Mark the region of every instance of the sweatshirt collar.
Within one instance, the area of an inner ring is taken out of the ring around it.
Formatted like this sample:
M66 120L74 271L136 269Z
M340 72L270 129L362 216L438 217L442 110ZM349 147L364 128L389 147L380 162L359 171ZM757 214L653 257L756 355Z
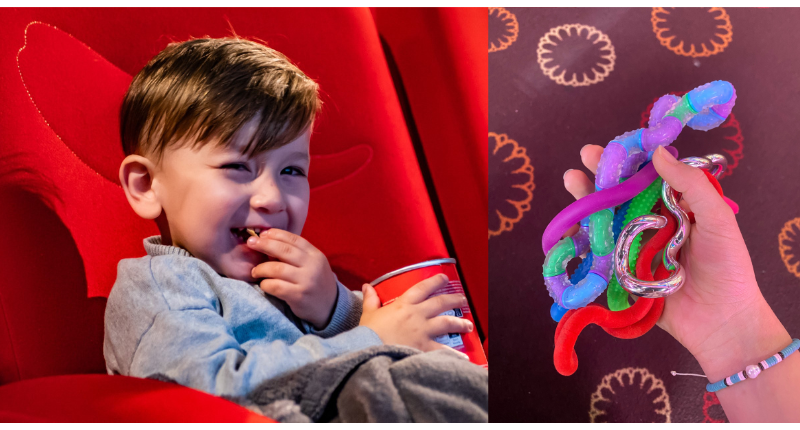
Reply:
M179 255L189 257L194 257L186 250L175 246L163 245L161 236L157 235L146 238L143 242L144 247L148 255L152 256L169 255Z

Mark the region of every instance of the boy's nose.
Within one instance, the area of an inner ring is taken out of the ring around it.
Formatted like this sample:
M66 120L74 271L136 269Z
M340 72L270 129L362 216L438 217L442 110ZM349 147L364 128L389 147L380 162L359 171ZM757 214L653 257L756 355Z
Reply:
M282 211L286 209L286 207L282 192L278 186L273 181L268 181L267 183L263 184L255 194L251 197L251 206L258 209L259 208L265 210L269 213L273 213Z

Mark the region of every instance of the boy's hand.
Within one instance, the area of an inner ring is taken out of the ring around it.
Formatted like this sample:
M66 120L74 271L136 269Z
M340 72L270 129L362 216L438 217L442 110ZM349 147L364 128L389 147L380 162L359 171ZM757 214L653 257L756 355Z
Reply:
M271 228L257 237L249 237L246 244L253 249L273 257L278 260L261 263L252 269L251 274L252 278L261 279L260 288L265 292L286 302L296 316L310 322L316 329L322 329L329 323L337 297L338 290L335 276L324 254L302 237L281 229Z
M442 295L428 298L435 290L446 285L449 279L444 275L440 274L427 279L413 286L388 306L382 307L378 296L371 284L364 284L363 310L360 325L368 327L377 333L385 344L404 345L424 351L448 348L447 346L437 343L433 339L438 336L450 333L465 333L473 331L473 325L469 320L452 316L439 316L442 312L467 305L466 296L456 294Z

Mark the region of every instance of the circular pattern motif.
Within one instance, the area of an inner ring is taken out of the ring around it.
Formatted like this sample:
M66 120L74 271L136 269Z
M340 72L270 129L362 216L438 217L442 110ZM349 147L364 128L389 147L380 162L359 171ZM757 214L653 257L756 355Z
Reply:
M490 42L488 52L490 53L500 51L506 49L517 40L519 26L515 15L502 7L489 7L488 9Z
M567 24L552 28L540 39L537 51L538 62L544 74L557 83L561 85L577 87L591 85L601 81L613 71L616 58L614 48L608 36L592 26L577 24ZM598 61L587 70L569 70L566 66L555 63L555 56L560 56L564 54L558 46L570 41L580 43L580 51L589 50L597 51ZM578 73L582 73L582 80L577 78ZM567 37L562 37L561 32L565 32ZM587 76L587 72L592 73L591 77ZM585 37L581 34L585 33Z
M726 154L728 159L728 167L719 179L730 176L744 157L743 152L743 137L741 125L732 111L727 120L717 128L701 134L697 133L683 134L680 139L680 145L691 149L691 153L698 154L718 153L722 152ZM640 122L640 127L647 127L650 112L658 98L654 98L652 103L641 113ZM681 98L687 91L681 92L669 92Z
M787 222L778 236L779 248L780 256L788 271L800 279L800 216Z
M590 398L590 409L589 413L591 422L610 422L609 419L625 420L626 413L633 411L646 412L643 408L648 405L653 406L651 422L671 422L671 411L670 400L662 380L656 377L644 368L627 367L606 375Z
M489 132L489 145L491 158L492 170L497 171L503 175L512 178L510 188L505 181L500 186L498 190L490 190L490 196L498 196L504 200L491 203L490 212L496 215L497 222L493 223L491 217L488 232L488 237L497 236L506 231L512 231L514 224L521 220L524 213L530 210L530 205L535 187L534 180L534 170L529 157L526 153L526 148L519 146L517 142L511 139L507 135ZM509 193L502 190L508 188L516 191L516 196L508 198ZM493 229L493 224L498 225Z
M691 42L688 52L685 47L686 41L679 39L674 43L678 36L672 29L676 23L669 20L672 13L667 8L655 7L651 13L651 21L654 33L661 44L674 53L678 55L690 57L708 57L723 52L732 40L732 26L729 17L724 8L715 7L708 9L708 13L712 15L712 20L709 26L713 25L713 36L706 41L700 43L702 50L698 51L695 44ZM696 10L694 8L683 8L680 12ZM706 43L710 45L712 49L707 48Z

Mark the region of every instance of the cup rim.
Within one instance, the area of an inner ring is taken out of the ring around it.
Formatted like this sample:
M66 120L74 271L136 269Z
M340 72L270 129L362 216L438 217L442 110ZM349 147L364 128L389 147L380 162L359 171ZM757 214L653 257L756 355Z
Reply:
M436 265L447 264L456 264L456 260L453 258L440 258L419 263L411 265L395 270L384 275L369 283L374 287L379 283L384 281L390 278L406 272L422 268Z

